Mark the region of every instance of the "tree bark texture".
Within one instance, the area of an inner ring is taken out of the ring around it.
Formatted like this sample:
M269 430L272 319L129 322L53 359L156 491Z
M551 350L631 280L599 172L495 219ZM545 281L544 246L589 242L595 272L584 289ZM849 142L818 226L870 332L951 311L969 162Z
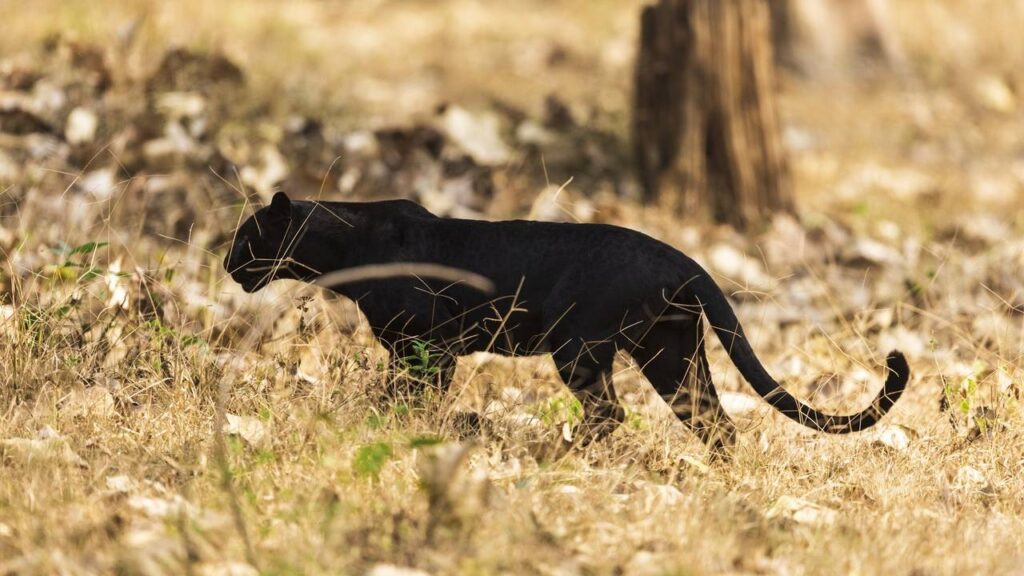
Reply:
M715 220L745 229L762 225L773 212L792 208L787 167L779 133L779 125L774 96L774 65L770 16L767 0L661 0L643 10L635 82L633 136L638 175L647 199L664 201L680 211L706 210Z

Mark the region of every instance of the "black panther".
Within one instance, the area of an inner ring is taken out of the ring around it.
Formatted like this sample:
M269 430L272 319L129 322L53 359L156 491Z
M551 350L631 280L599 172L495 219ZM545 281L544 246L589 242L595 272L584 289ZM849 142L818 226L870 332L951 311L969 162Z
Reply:
M371 265L415 263L449 267L491 280L493 294L461 282L413 275L365 278L329 288L357 302L378 340L390 351L393 369L418 346L429 346L440 367L439 381L444 387L451 380L455 357L482 350L512 356L551 354L561 377L582 404L585 414L578 437L584 444L611 432L625 417L611 384L612 363L617 350L629 353L678 418L718 454L734 442L735 428L721 406L710 376L703 340L705 319L744 378L773 407L796 422L816 430L836 434L860 431L874 425L902 395L911 372L902 354L893 350L887 357L888 375L881 391L867 408L853 415L828 415L797 400L774 380L759 361L723 292L699 264L674 248L638 232L610 225L510 221L492 222L438 217L413 202L402 200L360 203L292 201L282 192L239 227L224 264L231 277L251 294L277 278L314 282L330 273Z

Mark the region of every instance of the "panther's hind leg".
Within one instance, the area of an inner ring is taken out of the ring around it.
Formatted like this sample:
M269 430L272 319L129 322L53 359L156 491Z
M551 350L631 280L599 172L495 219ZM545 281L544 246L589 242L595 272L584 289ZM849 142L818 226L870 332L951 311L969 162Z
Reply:
M560 377L581 404L583 409L583 420L577 430L577 442L582 446L602 438L613 432L625 419L625 411L621 406L612 385L612 369L615 350L611 342L590 342L577 337L557 349L553 355Z
M702 323L699 318L693 321L656 324L647 332L637 346L630 350L630 354L640 366L645 376L681 422L690 428L709 448L715 458L727 459L736 434L735 426L722 407L711 378L708 362L705 354Z

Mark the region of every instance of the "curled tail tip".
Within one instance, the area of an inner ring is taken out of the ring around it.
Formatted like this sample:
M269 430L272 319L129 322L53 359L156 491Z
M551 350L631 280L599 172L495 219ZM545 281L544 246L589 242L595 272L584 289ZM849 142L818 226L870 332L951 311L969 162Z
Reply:
M888 352L886 363L889 371L889 375L886 381L885 387L890 394L895 388L901 390L905 387L910 375L910 367L904 355L900 351L895 350Z
M910 369L907 360L903 353L897 350L891 350L887 356L887 367L893 372L902 380L908 378Z

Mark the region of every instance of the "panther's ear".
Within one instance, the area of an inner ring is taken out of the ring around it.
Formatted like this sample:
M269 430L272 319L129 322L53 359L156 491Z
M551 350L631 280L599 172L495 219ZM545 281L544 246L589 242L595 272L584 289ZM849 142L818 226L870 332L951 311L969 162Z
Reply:
M289 220L291 217L291 202L286 193L282 192L277 192L273 197L267 213L270 218L274 220Z

